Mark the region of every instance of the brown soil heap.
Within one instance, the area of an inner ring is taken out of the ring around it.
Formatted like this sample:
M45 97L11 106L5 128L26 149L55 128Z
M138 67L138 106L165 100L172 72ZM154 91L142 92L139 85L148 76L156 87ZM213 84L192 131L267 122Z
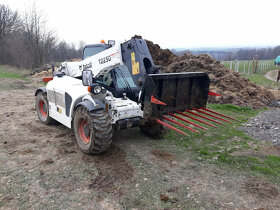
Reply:
M221 63L210 56L206 54L195 55L187 54L175 58L171 64L167 66L164 70L166 72L195 72L199 71L206 72L210 78L211 81L210 90L217 93L222 95L222 97L217 97L211 96L208 101L211 103L234 104L234 105L245 106L255 108L260 108L269 105L271 101L275 101L275 96L267 89L259 86L251 82L247 79L242 77L237 73L224 67Z
M146 41L150 51L156 65L162 65L164 72L172 73L177 72L197 72L199 71L207 73L211 80L210 89L212 91L222 95L221 97L209 96L208 102L212 103L231 104L255 108L261 108L271 104L271 102L276 100L272 92L265 88L259 86L242 77L237 73L233 71L228 69L218 61L206 54L194 55L190 54L186 54L179 56L174 55L171 51L162 49L157 45L147 40ZM139 35L134 37L140 37Z
M145 40L151 53L151 55L155 64L157 65L166 66L172 63L173 59L177 56L176 55L172 53L169 49L161 49L159 45L152 42L148 40ZM131 38L138 38L142 39L142 37L138 35L135 35L135 36Z

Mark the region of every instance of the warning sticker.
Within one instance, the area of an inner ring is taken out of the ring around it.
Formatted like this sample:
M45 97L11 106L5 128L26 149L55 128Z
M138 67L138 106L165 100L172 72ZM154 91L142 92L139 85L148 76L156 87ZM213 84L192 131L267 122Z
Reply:
M133 75L138 74L140 73L139 66L139 62L136 62L135 59L135 52L132 52L131 55L132 70L132 73Z
M62 113L62 109L58 107L57 108L57 113L58 111L61 115Z

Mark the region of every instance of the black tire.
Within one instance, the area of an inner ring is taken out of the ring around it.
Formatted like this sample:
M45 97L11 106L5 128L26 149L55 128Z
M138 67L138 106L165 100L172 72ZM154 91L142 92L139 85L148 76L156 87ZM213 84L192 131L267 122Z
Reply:
M81 106L77 108L75 113L73 125L74 129L75 136L78 144L80 148L84 153L91 154L99 154L109 149L112 143L113 130L111 123L111 119L108 113L103 110L98 110L93 112L89 112L85 107Z
M141 130L141 132L149 137L156 139L162 138L164 136L168 133L170 129L158 123L154 122L150 122L143 125L139 126Z
M52 124L56 122L54 119L49 116L49 106L46 93L43 93L42 91L37 94L36 99L35 105L37 114L40 121L44 124L48 125Z

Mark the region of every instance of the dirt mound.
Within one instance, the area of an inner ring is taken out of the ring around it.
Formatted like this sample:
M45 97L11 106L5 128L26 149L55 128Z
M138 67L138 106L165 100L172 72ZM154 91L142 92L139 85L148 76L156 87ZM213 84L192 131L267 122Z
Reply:
M36 72L31 76L35 77L41 77L52 76L52 70L50 69L45 71Z
M176 55L172 53L169 49L161 49L159 45L152 42L148 40L145 40L147 44L154 62L155 64L156 65L167 66L173 62L173 60L176 56ZM131 38L138 38L142 39L142 37L138 35L135 35L135 36Z
M211 103L232 104L241 106L245 106L255 108L259 108L264 107L268 105L275 100L275 96L268 90L253 83L252 83L247 79L243 78L237 73L224 67L221 63L210 56L206 54L195 55L187 54L175 58L171 64L164 68L164 71L169 73L178 72L195 72L200 71L205 72L209 75L211 82L210 90L217 93L222 95L222 97L218 97L210 96L208 101Z
M167 49L161 49L160 46L148 40L145 40L148 46L155 64L163 66L163 71L168 73L181 72L197 72L199 71L206 72L210 78L211 82L210 86L210 90L217 93L222 95L221 97L209 96L208 102L212 103L231 104L255 108L260 108L265 107L269 105L275 106L276 99L274 94L267 89L259 86L240 76L239 74L228 69L218 61L213 58L207 54L194 55L190 54L185 54L181 56L177 56ZM143 38L140 36L136 35L131 38Z

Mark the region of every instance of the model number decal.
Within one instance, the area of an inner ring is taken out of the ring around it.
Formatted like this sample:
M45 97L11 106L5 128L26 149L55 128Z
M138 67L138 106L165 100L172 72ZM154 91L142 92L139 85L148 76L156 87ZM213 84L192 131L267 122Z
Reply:
M103 64L107 62L111 61L111 56L106 56L106 57L99 59L99 64Z

